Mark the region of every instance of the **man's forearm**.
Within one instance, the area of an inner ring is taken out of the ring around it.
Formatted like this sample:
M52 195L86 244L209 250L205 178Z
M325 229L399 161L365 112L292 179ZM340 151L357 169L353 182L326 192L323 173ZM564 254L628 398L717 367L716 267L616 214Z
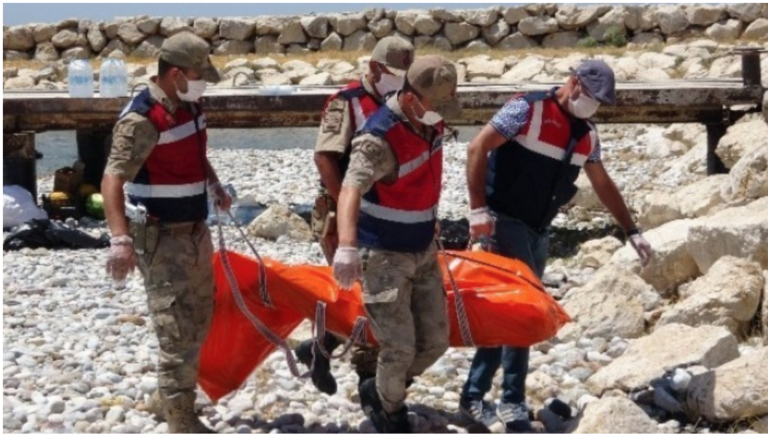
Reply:
M207 183L210 184L219 182L219 179L214 169L210 163L210 162L207 157L205 161L206 173Z
M104 203L105 215L112 236L129 235L129 230L128 223L125 213L125 200L123 190L123 186L124 182L122 178L116 175L106 174L103 178L101 186L101 192L103 196Z
M361 201L361 192L358 187L350 186L342 186L340 194L337 209L337 221L339 240L339 246L347 246L354 247L358 244L356 235L358 218Z
M596 193L599 199L612 215L620 226L626 231L628 231L635 227L634 222L623 197L611 179L603 183L599 188L595 187Z
M471 209L481 208L486 206L485 183L487 168L487 154L478 143L472 142L468 148L467 167L467 181L469 193L469 200Z
M338 160L336 157L324 152L316 152L314 155L314 160L322 181L327 191L338 205L341 190L342 180L342 175Z

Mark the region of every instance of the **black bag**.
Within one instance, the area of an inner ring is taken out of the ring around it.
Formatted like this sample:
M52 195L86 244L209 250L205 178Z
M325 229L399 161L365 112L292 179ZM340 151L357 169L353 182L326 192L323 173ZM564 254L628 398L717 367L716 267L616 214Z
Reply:
M34 219L12 229L9 235L4 239L3 251L19 250L23 248L70 249L93 249L110 247L108 234L102 234L99 238L95 238L84 232L73 229L62 223L52 221L48 219Z

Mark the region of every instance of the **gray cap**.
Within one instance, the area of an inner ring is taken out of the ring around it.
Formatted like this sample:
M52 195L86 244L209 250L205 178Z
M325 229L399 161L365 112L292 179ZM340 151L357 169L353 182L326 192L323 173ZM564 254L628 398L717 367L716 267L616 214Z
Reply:
M576 76L593 97L602 103L610 105L616 105L615 88L615 76L613 71L603 60L586 60L579 65L576 69L571 69L572 73Z
M405 75L405 73L413 62L414 58L414 48L412 44L402 38L396 37L385 37L378 42L373 51L371 60L386 66L391 73L401 77Z
M160 58L175 66L185 68L193 69L205 82L218 83L221 79L219 74L215 67L210 63L209 54L210 47L206 41L192 33L188 32L181 32L166 39L163 43L160 50Z

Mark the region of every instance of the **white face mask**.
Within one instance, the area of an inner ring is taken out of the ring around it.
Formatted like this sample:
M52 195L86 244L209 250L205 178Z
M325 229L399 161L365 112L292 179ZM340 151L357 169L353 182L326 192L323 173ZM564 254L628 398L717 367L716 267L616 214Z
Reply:
M402 88L405 78L396 76L391 74L382 73L379 82L378 80L375 84L376 91L383 97Z
M587 96L582 92L577 100L569 99L568 102L568 110L573 116L582 119L587 119L594 115L600 106L600 102Z
M183 101L190 102L196 102L202 97L205 92L207 88L207 83L203 80L189 80L184 76L187 81L187 87L188 89L186 93L182 92L176 87L178 97Z
M420 101L417 100L422 108L426 112L420 117L416 116L414 112L414 117L421 123L428 126L432 126L436 125L442 121L443 117L438 114L437 112L431 111L426 110L423 106Z

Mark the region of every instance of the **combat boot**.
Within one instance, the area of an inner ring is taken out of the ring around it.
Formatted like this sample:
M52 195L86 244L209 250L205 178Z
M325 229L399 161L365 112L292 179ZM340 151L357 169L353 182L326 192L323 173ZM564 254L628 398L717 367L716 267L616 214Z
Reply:
M308 367L312 367L313 354L314 352L314 367L311 374L311 379L316 388L320 391L329 395L334 395L337 391L337 383L330 370L330 359L326 358L315 344L314 339L304 340L294 351L299 361ZM330 334L326 334L324 341L324 348L330 353L338 347L339 343L336 337Z
M164 407L165 419L168 424L168 429L169 433L216 433L203 424L194 411L194 404L196 396L195 392L184 392L165 399Z
M377 432L382 433L413 433L412 427L408 419L408 409L404 405L398 412L392 413L387 413L383 408L376 387L375 378L369 378L359 385L359 390L362 409L372 422Z

